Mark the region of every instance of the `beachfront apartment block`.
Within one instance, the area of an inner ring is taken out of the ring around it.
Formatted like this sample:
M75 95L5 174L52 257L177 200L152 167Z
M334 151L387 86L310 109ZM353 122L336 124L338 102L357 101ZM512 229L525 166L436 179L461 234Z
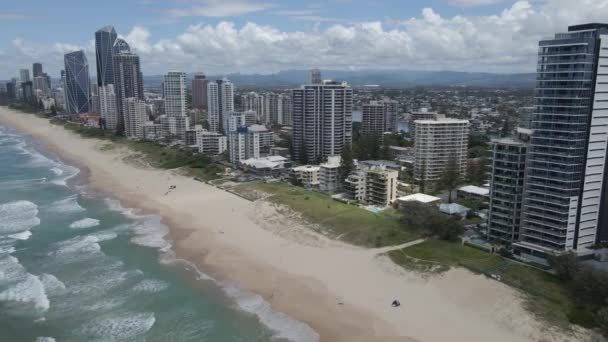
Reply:
M606 115L608 96L608 65L604 62L608 57L608 24L594 24L569 26L568 32L556 34L553 39L540 40L539 45L534 110L531 119L531 136L526 158L526 171L521 224L518 241L513 244L515 253L530 259L573 250L580 255L592 254L591 247L599 242L608 241L608 194L606 185L607 170L606 155L608 148L608 119Z
M360 164L360 168L350 173L346 179L344 185L344 191L348 199L357 201L362 204L371 205L379 207L385 207L391 204L397 199L398 171L388 168L384 165L378 164L370 165Z
M185 134L186 130L190 128L190 122L189 117L185 115L181 116L174 116L162 115L160 118L160 122L162 133L164 137L173 137L181 140L185 140Z
M415 157L414 176L417 181L423 180L430 185L436 184L440 179L446 168L451 157L454 161L459 172L464 176L466 171L467 150L468 146L469 122L464 120L442 118L435 120L419 120L415 121Z
M361 170L354 170L345 180L343 187L344 192L349 199L359 202L364 203L365 199L366 181L366 176L365 171Z
M131 98L136 98L143 101L145 99L143 91L143 76L141 72L140 61L139 56L131 51L127 42L122 39L118 38L115 43L115 50L109 62L111 64L105 72L113 72L112 78L105 74L102 80L105 86L113 84L116 98L118 117L118 124L116 128L120 133L125 129L126 99ZM113 83L106 83L109 80L113 80Z
M186 92L185 81L186 75L182 72L170 72L163 76L163 94L165 101L165 114L170 117L186 116Z
M381 207L387 206L397 199L398 171L388 169L384 166L375 165L365 170L365 204Z
M113 84L109 84L104 86L99 87L99 91L100 113L101 117L105 120L105 125L106 129L113 131L117 130L118 121L118 117L117 100Z
M66 106L65 110L69 114L88 113L90 108L90 88L89 65L84 51L78 50L64 55L65 73L65 94Z
M492 140L491 164L490 193L488 215L488 239L499 241L508 246L517 241L519 237L523 199L523 193L525 177L525 168L527 147L527 142L516 138L503 138Z
M241 161L247 159L260 157L260 133L254 130L250 130L249 127L240 127L236 130L229 133L228 137L229 159L232 164L237 165Z
M606 209L608 196L606 155L608 150L608 119L606 115L608 96L608 66L603 62L608 56L608 24L586 24L568 27L568 32L556 34L554 38L539 41L537 74L534 107L520 110L520 124L527 128L518 128L518 133L527 135L527 139L501 139L493 142L492 178L490 191L489 229L488 236L511 247L516 256L539 263L547 263L547 257L565 252L572 251L582 257L593 255L592 245L608 241L608 213Z
M292 117L293 121L292 152L294 160L304 163L320 161L334 155L340 155L343 149L351 145L352 141L352 126L353 90L346 82L324 81L319 84L304 85L297 89L291 90Z
M200 133L200 138L198 141L199 152L210 155L218 155L224 153L227 149L227 137L219 133L205 130Z
M125 118L125 136L130 139L144 139L144 135L143 128L144 124L148 121L148 116L146 110L146 106L145 101L137 98L132 97L124 99L125 105L124 120Z
M329 192L334 192L341 188L340 184L339 175L339 169L341 160L341 156L329 156L327 162L323 163L319 165L319 190Z
M292 173L295 178L305 187L310 188L315 188L319 186L320 181L319 177L320 167L316 165L303 165L292 168Z
M162 129L160 124L150 121L149 121L144 124L143 128L143 132L144 140L151 141L156 141L162 138Z

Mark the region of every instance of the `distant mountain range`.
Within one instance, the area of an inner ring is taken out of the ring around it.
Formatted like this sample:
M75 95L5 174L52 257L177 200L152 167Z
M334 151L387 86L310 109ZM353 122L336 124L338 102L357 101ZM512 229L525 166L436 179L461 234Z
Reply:
M370 70L363 71L321 70L323 79L330 79L348 82L352 86L357 86L375 85L385 87L445 86L505 87L512 88L533 88L535 85L536 73L501 74L474 72L437 71ZM287 70L272 74L247 74L207 75L208 79L212 80L226 76L236 85L240 87L296 87L309 81L309 70ZM144 75L144 86L155 87L160 86L162 82L162 75ZM189 72L186 77L191 80L194 74ZM8 81L0 80L0 86ZM93 73L91 80L95 81ZM54 84L58 81L53 79Z
M346 81L352 86L377 85L387 87L439 86L468 86L493 87L533 88L535 84L536 73L503 74L472 72L437 71L370 70L364 71L321 70L323 79ZM231 80L235 85L243 87L253 86L262 87L294 87L309 81L309 70L288 70L268 75L256 74L230 74L218 76L207 75L207 78L212 80L224 76ZM161 75L154 76L144 76L144 85L149 86L160 86L162 79ZM193 74L187 74L188 79L193 78Z

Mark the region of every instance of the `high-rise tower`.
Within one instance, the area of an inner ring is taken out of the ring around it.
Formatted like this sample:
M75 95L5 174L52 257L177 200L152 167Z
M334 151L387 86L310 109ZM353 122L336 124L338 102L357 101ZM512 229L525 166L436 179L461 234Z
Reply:
M90 91L89 66L85 53L81 50L79 50L67 54L64 56L66 85L65 91L66 111L68 113L85 113L89 111Z
M292 156L300 162L315 162L323 160L329 156L340 155L345 147L352 144L352 124L353 90L346 82L323 81L322 84L303 85L298 89L293 89L291 93L293 122L293 133Z
M109 84L114 84L113 77L113 64L112 58L115 42L117 38L117 34L113 26L106 26L95 32L96 67L97 65L97 83L99 87Z
M116 97L116 105L118 114L117 131L122 132L124 128L124 114L126 110L126 106L125 99L130 98L134 98L144 100L143 87L143 78L140 67L140 61L139 56L131 51L128 44L123 39L117 39L115 43L114 52L112 57L114 90Z
M531 116L531 136L526 155L526 169L521 224L518 241L513 245L516 253L530 258L541 257L570 250L585 254L598 241L608 241L608 221L606 175L606 156L608 149L608 120L605 103L608 99L608 66L601 62L608 57L608 24L587 24L568 27L568 32L556 34L554 38L540 41L539 45L536 89L535 94L535 108Z
M196 108L203 109L207 109L207 87L208 81L203 73L196 73L192 82L192 106Z

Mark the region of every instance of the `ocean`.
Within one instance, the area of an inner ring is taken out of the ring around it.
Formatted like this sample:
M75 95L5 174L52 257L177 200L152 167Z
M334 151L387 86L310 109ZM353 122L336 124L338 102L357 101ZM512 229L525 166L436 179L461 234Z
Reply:
M80 170L63 162L34 141L0 125L0 341L278 341L315 342L320 338L310 327L274 310L259 296L248 292L233 283L214 280L186 261L174 258L170 243L161 238L168 230L159 216L142 214L88 188L79 177Z

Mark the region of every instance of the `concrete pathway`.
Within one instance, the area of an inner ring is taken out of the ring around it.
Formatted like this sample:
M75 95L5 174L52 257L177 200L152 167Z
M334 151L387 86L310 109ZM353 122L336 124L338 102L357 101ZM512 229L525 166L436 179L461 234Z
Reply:
M395 250L397 250L413 246L422 243L426 241L426 239L422 238L423 239L419 239L412 241L408 242L398 245L384 247L378 248L370 249L370 252L375 255L385 254L386 253Z

